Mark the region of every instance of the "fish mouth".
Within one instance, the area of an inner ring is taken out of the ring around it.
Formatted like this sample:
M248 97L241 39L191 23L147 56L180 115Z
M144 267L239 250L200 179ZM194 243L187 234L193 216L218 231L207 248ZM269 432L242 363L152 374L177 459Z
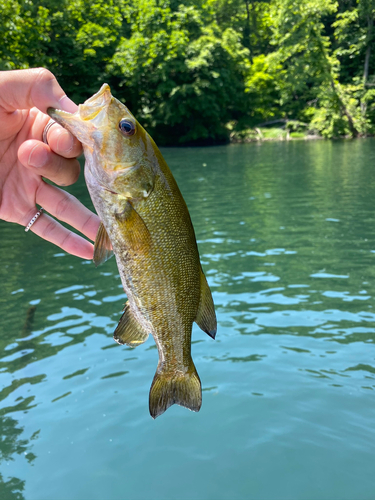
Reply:
M80 118L79 110L73 114L59 109L53 108L48 108L47 113L52 119L66 129L82 143L87 146L93 148L93 142L91 138L94 128L90 122L85 122Z
M88 99L82 104L79 105L78 112L82 120L86 121L94 119L101 111L109 106L113 100L110 89L109 85L104 83L98 92Z
M50 117L73 134L79 141L88 146L92 146L92 134L106 118L106 111L108 107L114 99L112 95L108 84L103 84L99 91L83 103L78 106L78 110L74 113L70 113L66 111L55 108L48 108L47 112Z
M64 127L67 128L66 126L69 121L76 113L70 113L66 111L59 109L50 107L47 109L47 113L51 118Z

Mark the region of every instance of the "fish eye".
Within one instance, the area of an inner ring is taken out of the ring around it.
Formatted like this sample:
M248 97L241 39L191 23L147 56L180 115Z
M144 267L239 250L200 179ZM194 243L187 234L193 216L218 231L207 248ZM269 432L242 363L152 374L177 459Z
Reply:
M136 128L135 124L131 121L126 119L122 119L119 123L119 128L122 134L126 136L131 136L135 134Z

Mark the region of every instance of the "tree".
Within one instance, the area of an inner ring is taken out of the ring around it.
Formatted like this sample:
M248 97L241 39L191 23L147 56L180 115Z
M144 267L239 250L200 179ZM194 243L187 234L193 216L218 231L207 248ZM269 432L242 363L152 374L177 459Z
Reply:
M175 10L167 0L162 5L155 0L139 2L131 14L131 35L122 38L107 70L112 76L122 90L121 94L137 117L146 124L157 141L165 144L198 142L210 143L227 140L229 134L226 125L231 120L238 120L247 108L244 96L244 79L248 64L248 50L242 46L240 35L230 28L221 31L210 13L210 4L200 10L195 5L179 5Z
M351 8L338 14L336 22L333 25L335 32L334 32L337 43L336 53L338 58L348 70L341 73L344 80L353 82L355 92L360 105L361 117L365 129L370 130L375 118L375 107L373 103L375 95L373 87L375 87L375 55L372 49L374 44L375 36L374 24L375 20L375 0L357 0L356 4L351 5Z
M329 37L325 35L325 28L323 18L337 12L337 3L332 0L309 0L301 3L297 3L291 0L276 0L273 5L273 44L278 48L269 57L274 66L274 70L283 77L279 79L281 100L280 105L286 112L287 116L292 116L298 119L308 119L323 135L332 136L337 129L356 137L361 129L351 110L343 88L338 82L339 70L339 61L331 49L331 44ZM325 123L321 118L324 109Z
M160 144L214 143L228 140L229 134L246 135L248 129L263 122L286 121L308 124L309 128L326 137L366 135L375 132L375 0L243 0L116 0L3 0L0 4L0 69L26 68L33 66L45 66L54 73L67 93L77 102L81 102L98 90L103 82L109 82L114 95L124 101Z
M63 87L72 98L80 102L98 90L101 84L106 64L112 56L123 29L123 17L121 12L123 4L121 0L97 0L90 2L79 0L70 1L66 0L6 0L0 4L0 69L24 68L39 66L46 66L56 75Z
M36 60L40 61L38 65L46 65L48 61L45 56L45 47L50 41L48 34L50 27L49 10L40 5L36 5L31 1L3 0L0 4L0 70L22 69L29 67L29 61Z

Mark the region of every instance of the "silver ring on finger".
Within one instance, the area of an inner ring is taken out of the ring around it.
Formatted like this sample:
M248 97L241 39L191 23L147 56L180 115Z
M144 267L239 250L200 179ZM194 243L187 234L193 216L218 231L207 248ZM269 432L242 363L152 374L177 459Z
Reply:
M32 219L29 222L25 228L25 232L28 232L32 226L42 214L44 209L41 207L36 213Z
M50 129L53 125L57 123L52 119L50 119L46 125L43 132L42 139L44 143L48 145L47 134Z

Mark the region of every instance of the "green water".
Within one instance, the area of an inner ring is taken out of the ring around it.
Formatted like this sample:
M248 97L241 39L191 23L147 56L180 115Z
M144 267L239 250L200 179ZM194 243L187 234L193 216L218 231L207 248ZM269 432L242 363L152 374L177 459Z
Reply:
M194 326L192 352L203 386L203 407L198 415L175 405L154 422L148 414L148 393L158 360L153 338L135 350L115 344L111 338L125 299L113 258L97 270L90 262L69 256L20 227L1 222L0 355L1 436L0 447L0 498L36 500L234 500L375 499L375 402L375 140L345 142L302 142L240 145L194 149L170 149L163 151L187 201L196 231L203 264L217 306L218 334L215 342ZM70 190L86 204L90 204L83 179Z

